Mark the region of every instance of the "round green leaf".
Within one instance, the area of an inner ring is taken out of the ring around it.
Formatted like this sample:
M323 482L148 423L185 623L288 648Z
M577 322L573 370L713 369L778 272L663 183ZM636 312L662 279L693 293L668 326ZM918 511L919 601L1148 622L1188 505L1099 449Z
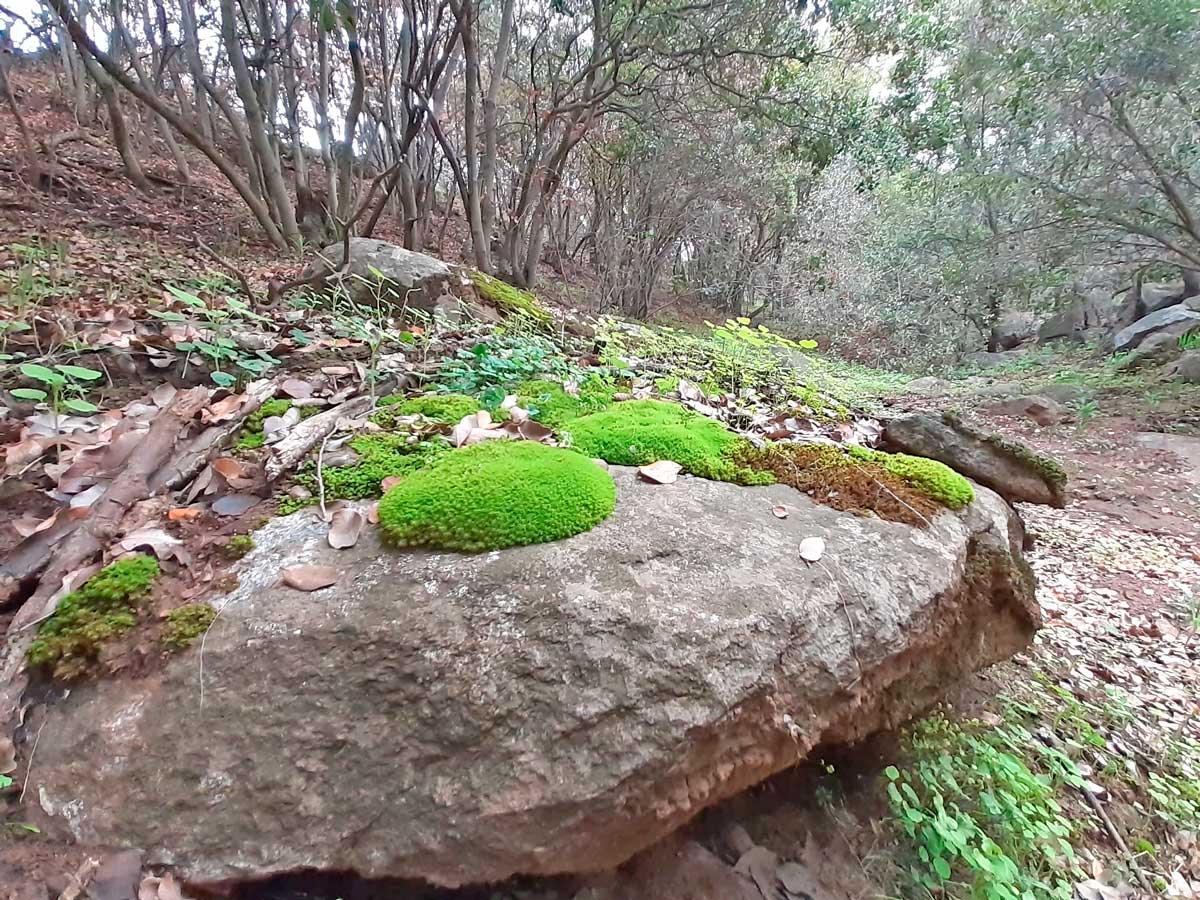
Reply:
M29 363L19 365L19 371L27 377L49 384L62 383L63 381L62 377L48 368L39 364Z
M229 387L236 383L236 377L228 373L219 371L211 373L210 377L215 384L222 387Z
M103 372L84 367L63 364L56 366L56 369L63 374L76 379L92 381L103 377Z
M12 396L19 399L37 401L43 401L48 397L46 392L38 389L26 388L19 388L11 391Z
M889 765L889 766L885 768L884 773L888 779L893 781L899 778L899 772L897 768Z
M951 868L948 862L943 857L935 857L933 860L933 867L937 874L944 880L950 879L951 874Z
M85 400L74 398L68 398L61 403L64 408L74 412L85 413L93 413L98 411L99 407Z

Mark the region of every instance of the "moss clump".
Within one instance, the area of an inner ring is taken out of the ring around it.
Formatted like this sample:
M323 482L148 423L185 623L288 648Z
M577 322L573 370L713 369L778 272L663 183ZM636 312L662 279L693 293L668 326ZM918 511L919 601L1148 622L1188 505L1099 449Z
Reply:
M739 455L739 460L752 468L771 473L776 481L793 487L820 503L838 510L863 514L872 513L886 520L925 528L941 508L937 502L874 459L855 458L837 447L813 444L771 443L765 449L747 448Z
M270 399L261 404L259 408L248 416L243 426L241 434L235 446L239 450L245 450L256 449L262 446L264 441L263 426L265 419L275 416L282 416L293 406L289 399Z
M935 460L898 453L894 454L851 446L850 451L854 457L879 464L887 471L950 509L959 509L974 501L974 491L969 481L946 465Z
M217 613L208 603L191 603L172 610L168 613L166 625L160 639L165 647L172 650L184 649L209 628Z
M118 561L107 567L60 601L54 614L40 626L37 636L29 648L28 659L32 666L49 668L54 676L67 680L82 676L98 656L104 644L135 626L139 601L148 593L154 579L160 572L157 562L147 555L135 555Z
M505 314L524 316L533 321L539 327L546 328L553 325L553 318L540 304L533 294L519 289L487 274L477 271L471 271L470 276L481 297L493 304Z
M381 482L388 477L406 477L427 466L450 449L448 442L441 438L423 441L402 433L381 433L354 437L348 445L358 456L358 463L349 466L323 467L322 474L326 500L356 500L379 496L381 492ZM303 505L317 502L316 496L319 490L315 462L309 464L305 471L297 476L296 481L311 491L314 496Z
M556 430L567 422L605 409L613 403L614 388L600 379L593 377L584 380L579 386L578 393L573 395L567 392L561 383L548 380L533 380L522 383L516 388L517 404L529 411L532 418L548 427Z
M255 545L253 540L249 535L241 534L231 536L220 549L221 554L229 560L238 560L242 558L252 551Z
M570 451L528 441L495 440L453 452L390 490L378 504L379 523L386 538L401 546L427 545L462 551L476 552L561 539L592 529L613 511L616 491L609 473L590 460Z
M570 434L573 447L586 455L599 458L616 465L644 465L660 460L671 460L679 464L689 473L709 479L744 484L767 484L774 480L769 472L755 470L736 460L748 445L744 439L724 429L719 423L672 403L650 400L620 402L607 410L564 423L562 431Z
M420 415L431 421L447 425L455 425L464 417L474 414L481 408L478 400L462 394L428 394L407 399L402 395L392 395L379 401L380 409L372 419L385 428L394 428L398 417Z

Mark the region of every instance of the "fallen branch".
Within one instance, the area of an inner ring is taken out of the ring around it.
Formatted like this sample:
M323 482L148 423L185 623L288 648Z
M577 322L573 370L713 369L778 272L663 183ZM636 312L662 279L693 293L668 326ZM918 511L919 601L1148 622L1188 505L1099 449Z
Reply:
M285 473L291 471L311 450L332 433L338 421L344 418L353 418L369 411L372 405L372 398L368 395L361 395L302 421L292 428L280 442L272 446L270 455L266 461L264 468L268 482L273 482Z
M183 445L172 459L152 476L150 483L152 494L180 488L193 479L227 443L243 425L246 419L277 393L278 385L275 381L262 380L251 383L246 389L246 400L230 420L207 428Z
M151 476L173 456L178 439L210 397L207 388L198 387L181 393L154 421L124 470L110 483L104 493L90 508L89 515L65 535L32 594L13 618L0 648L0 722L9 723L18 709L25 686L25 657L37 631L23 627L30 622L53 612L60 598L62 585L68 575L101 554L113 540L125 514L133 504L149 496Z
M253 306L257 304L257 299L244 272L220 255L197 237L196 242L197 248L214 261L221 267L237 279L249 303Z

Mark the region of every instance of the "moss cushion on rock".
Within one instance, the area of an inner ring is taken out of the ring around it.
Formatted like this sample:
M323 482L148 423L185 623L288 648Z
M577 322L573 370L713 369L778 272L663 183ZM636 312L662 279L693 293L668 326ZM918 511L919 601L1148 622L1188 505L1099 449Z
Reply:
M616 493L610 474L591 460L571 451L527 441L495 440L453 452L389 490L377 506L381 528L387 540L402 546L426 545L475 552L562 539L591 529L613 511Z
M620 402L607 410L565 423L559 432L570 435L573 447L587 456L598 457L617 465L643 465L662 460L671 460L679 464L689 473L713 480L750 484L772 483L774 479L770 472L756 471L733 459L748 444L744 439L728 431L717 422L672 403L650 400Z

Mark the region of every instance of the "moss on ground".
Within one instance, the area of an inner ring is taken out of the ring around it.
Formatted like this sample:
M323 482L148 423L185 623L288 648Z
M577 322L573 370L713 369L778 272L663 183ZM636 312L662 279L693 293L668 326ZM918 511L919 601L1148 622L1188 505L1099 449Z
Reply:
M379 433L354 437L347 445L359 456L355 465L332 467L324 466L322 472L326 500L356 500L379 496L381 492L381 482L388 477L407 477L427 466L450 449L449 443L441 438L418 440L412 435L401 433ZM315 495L309 502L316 502L315 496L319 490L315 461L308 464L295 480Z
M503 313L527 317L539 327L545 328L553 325L554 319L540 304L533 294L515 287L482 272L474 270L469 275L482 298L493 304Z
M208 603L190 603L172 610L168 613L166 625L160 639L165 647L172 650L180 650L185 648L208 629L216 615L216 611Z
M581 453L619 465L644 465L660 460L673 460L690 473L707 479L745 484L767 484L774 480L769 472L756 470L738 462L737 457L748 445L745 439L728 431L717 422L672 403L650 400L620 402L607 410L563 423L561 431L570 435L572 446Z
M477 399L461 394L427 394L410 398L403 395L394 395L381 399L378 404L381 409L372 417L375 422L385 428L394 428L398 417L420 415L431 421L446 425L455 425L464 417L474 414L482 407Z
M557 540L587 531L605 519L615 507L615 486L606 470L577 453L529 441L497 440L453 452L388 491L378 506L380 526L386 539L400 546L428 545L461 551L476 552Z
M221 555L230 560L238 560L242 558L252 551L255 545L253 539L248 535L242 534L238 534L230 537L228 541L220 547L220 551Z
M898 453L887 453L859 447L850 447L851 454L859 459L875 463L931 498L951 509L961 509L974 500L974 491L969 481L946 465L935 460Z
M580 384L577 394L569 394L561 383L548 380L533 380L522 383L516 388L517 404L530 412L532 418L548 427L556 430L567 422L608 408L613 402L614 387L597 378L587 378Z
M742 451L738 459L750 468L771 473L776 481L793 487L820 503L838 510L862 514L872 513L883 519L924 528L940 509L937 501L892 472L876 459L857 459L837 447L812 444L772 443L763 449L749 448Z
M262 446L264 441L263 424L266 418L284 415L292 406L291 401L286 399L272 399L266 401L254 412L247 417L235 447L239 450L245 450L256 449Z
M95 575L60 601L54 615L42 623L27 655L30 665L47 669L56 677L66 680L81 677L96 660L105 644L133 628L136 622L139 603L149 592L154 579L161 572L157 563L152 557L140 554L119 560Z

